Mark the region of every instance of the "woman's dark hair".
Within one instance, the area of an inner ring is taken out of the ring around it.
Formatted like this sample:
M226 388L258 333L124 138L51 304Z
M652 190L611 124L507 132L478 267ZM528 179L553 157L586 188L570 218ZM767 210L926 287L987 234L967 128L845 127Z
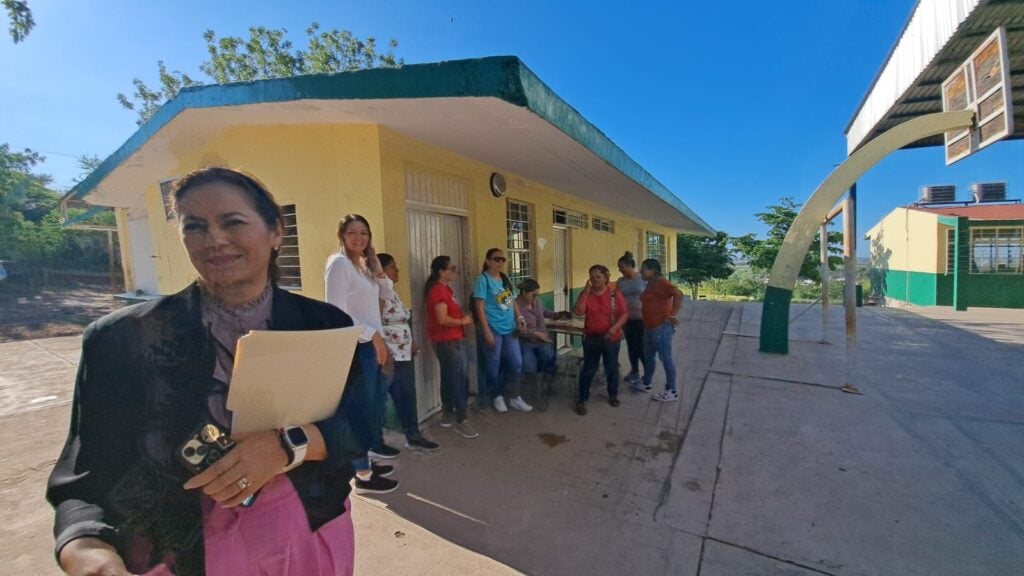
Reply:
M378 273L383 266L379 262L378 257L374 250L372 238L373 238L372 229L368 221L363 215L352 213L343 217L339 222L337 234L342 249L345 250L343 237L344 233L348 227L355 222L360 222L366 226L369 236L369 240L367 247L362 255L365 258L367 267L372 274Z
M379 262L382 269L387 267L392 264L395 260L393 256L388 253L378 253L377 258Z
M598 271L604 275L610 281L610 273L609 269L605 266L601 264L596 264L591 266L588 270L588 274L593 272Z
M236 170L220 167L209 167L195 170L175 180L171 187L171 209L180 220L179 206L188 193L198 187L211 184L226 184L234 186L242 190L270 231L283 226L284 220L281 208L267 188L255 177ZM271 283L276 285L280 278L281 272L277 264L278 250L272 250L268 264L268 276Z
M426 298L429 294L433 286L439 282L441 272L449 268L451 264L451 257L444 255L434 257L430 265L430 272L425 284L424 291L424 297Z
M641 268L650 270L654 272L658 276L662 276L662 270L660 261L656 259L647 259L642 262Z
M623 256L618 259L617 264L621 265L624 264L631 268L636 268L636 262L633 255L630 251L626 251Z
M535 280L531 278L525 278L519 283L518 288L521 294L532 292L540 289L539 283Z

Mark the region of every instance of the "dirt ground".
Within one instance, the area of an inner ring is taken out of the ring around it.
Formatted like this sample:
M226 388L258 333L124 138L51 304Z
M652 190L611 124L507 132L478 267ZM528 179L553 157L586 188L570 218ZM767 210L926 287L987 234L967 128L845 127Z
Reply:
M91 322L125 305L124 301L115 298L109 286L99 286L82 283L72 283L61 287L44 287L33 290L18 285L0 284L0 343L21 340L77 335Z

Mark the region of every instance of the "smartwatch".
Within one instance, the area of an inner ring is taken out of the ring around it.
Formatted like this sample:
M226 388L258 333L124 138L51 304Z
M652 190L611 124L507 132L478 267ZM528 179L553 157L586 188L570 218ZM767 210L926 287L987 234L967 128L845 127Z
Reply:
M285 472L292 470L301 464L304 460L309 442L309 438L302 426L291 426L280 429L280 441L285 450L288 455L288 461L283 470Z

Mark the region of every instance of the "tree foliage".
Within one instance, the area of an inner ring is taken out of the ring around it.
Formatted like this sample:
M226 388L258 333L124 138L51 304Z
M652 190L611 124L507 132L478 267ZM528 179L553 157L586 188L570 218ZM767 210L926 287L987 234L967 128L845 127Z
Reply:
M688 284L691 290L692 298L697 299L700 285L708 280L728 278L734 271L728 235L721 231L712 237L703 237L685 234L678 234L677 239L677 270L675 274L676 278Z
M770 272L775 260L778 255L787 232L798 214L801 204L797 203L790 197L782 197L778 204L768 206L766 211L755 214L758 219L769 227L766 239L758 239L751 233L730 239L734 248L747 259L752 269L763 273ZM816 237L804 258L799 274L800 277L820 282L821 278L820 239ZM829 269L833 270L842 263L842 258L832 254L841 254L842 234L838 232L828 232Z
M46 159L30 149L19 151L11 150L8 144L4 143L0 145L0 260L10 260L18 262L19 266L26 269L47 262L63 245L63 236L57 208L61 196L48 188L51 178L33 173L35 166Z
M9 33L14 43L18 43L24 41L30 31L34 28L35 24L31 10L28 6L28 2L21 0L2 0L5 9L8 15L9 21Z
M386 51L379 51L376 38L370 36L362 40L345 30L322 31L315 21L306 31L307 49L296 49L287 37L287 29L271 29L261 26L249 28L249 38L227 36L220 38L210 29L203 36L210 58L199 65L199 69L206 76L205 81L198 81L183 72L168 69L163 61L158 62L159 87L151 87L138 78L133 79L134 91L131 97L119 92L117 99L126 108L138 112L138 125L143 124L167 101L175 97L181 89L211 83L223 84L231 82L250 81L308 74L347 71L379 67L398 67L404 63L392 53L398 46L397 40L391 39L387 44Z
M96 232L69 230L62 225L59 206L61 194L51 189L51 177L35 173L35 168L46 158L29 149L13 150L3 142L0 146L0 260L14 263L18 276L31 277L46 267L67 267L77 269L105 269L108 256L105 236ZM114 225L114 217L112 211L104 211L88 219L90 224ZM81 214L83 209L68 211L71 217Z

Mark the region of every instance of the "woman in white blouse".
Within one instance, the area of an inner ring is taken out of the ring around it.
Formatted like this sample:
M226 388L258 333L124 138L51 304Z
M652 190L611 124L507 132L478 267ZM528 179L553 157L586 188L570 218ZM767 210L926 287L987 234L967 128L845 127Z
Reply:
M406 438L406 448L433 451L439 448L438 444L424 437L418 426L417 395L413 357L419 350L414 342L410 324L411 313L395 292L391 289L389 298L382 291L380 300L383 336L394 364L394 370L384 374L384 381L394 403L397 416ZM377 255L384 273L393 285L399 281L399 269L393 255L381 253Z
M349 214L340 221L338 231L341 248L327 259L325 271L325 293L327 302L336 306L350 315L357 326L362 328L355 359L363 374L362 385L356 397L361 406L356 412L362 417L360 422L352 423L357 435L368 451L367 456L352 462L356 472L356 489L363 492L387 493L397 488L398 482L385 477L394 470L391 466L371 465L370 458L391 459L401 452L383 442L382 419L386 395L380 376L381 367L390 367L390 354L384 341L379 299L393 295L391 282L382 270L372 244L372 235L368 221L360 214Z

